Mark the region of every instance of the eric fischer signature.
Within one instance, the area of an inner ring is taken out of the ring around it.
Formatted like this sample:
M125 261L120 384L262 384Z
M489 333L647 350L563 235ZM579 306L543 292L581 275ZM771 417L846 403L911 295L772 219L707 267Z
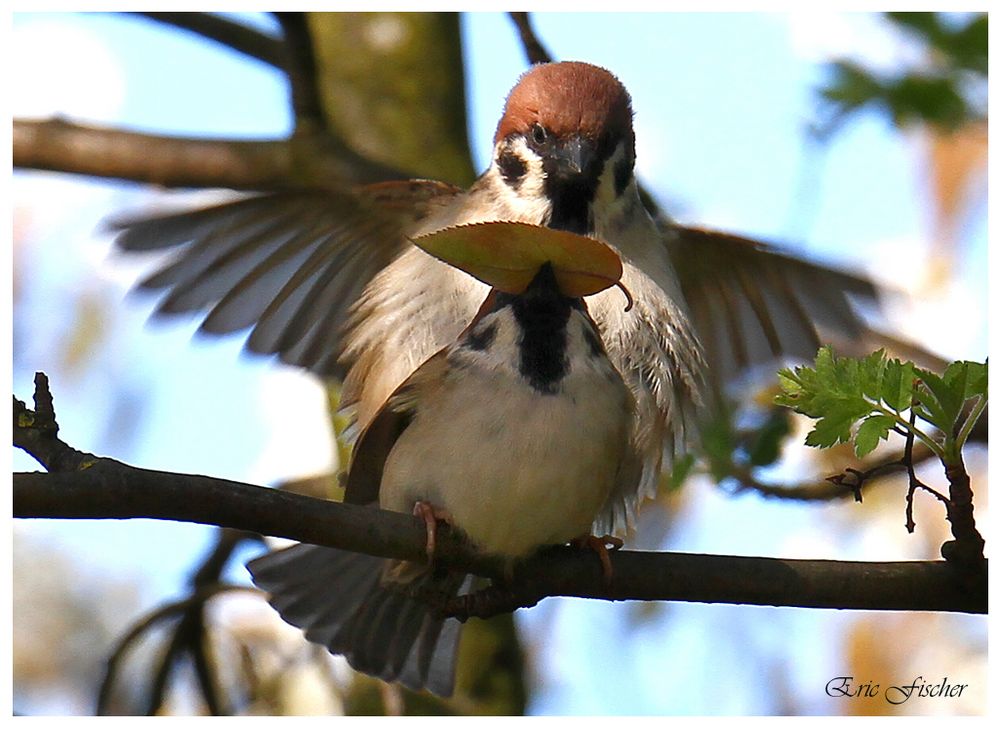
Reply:
M872 681L862 682L854 682L854 676L842 676L831 679L826 685L826 695L836 698L874 698L882 695L888 703L895 705L903 704L912 697L927 698L951 698L960 697L969 684L952 684L946 676L934 684L925 680L923 676L916 677L909 684L889 685L883 689L880 684Z

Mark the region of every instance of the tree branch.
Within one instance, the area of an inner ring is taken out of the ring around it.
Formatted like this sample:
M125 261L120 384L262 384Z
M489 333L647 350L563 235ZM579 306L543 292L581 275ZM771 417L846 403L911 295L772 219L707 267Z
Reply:
M183 30L213 41L270 65L281 68L282 60L282 42L270 36L245 25L209 13L191 12L134 12L121 14L128 16L138 16Z
M112 705L112 690L127 653L139 640L160 623L178 616L182 617L193 610L200 610L207 602L218 594L237 591L252 591L249 587L217 583L201 587L189 596L181 600L169 603L156 609L135 625L120 639L106 662L104 676L100 684L95 713L99 716L110 714Z
M985 541L976 527L974 517L973 494L969 477L960 453L954 461L946 464L945 471L949 484L949 497L946 502L948 507L947 519L951 522L951 529L954 539L942 545L941 553L946 559L955 563L975 575L985 561L984 552Z
M926 610L986 613L986 571L974 591L962 590L951 567L943 562L869 563L622 551L612 554L613 583L606 589L599 561L591 554L568 548L554 548L517 566L512 583L527 604L532 604L542 597L558 595L615 600L663 600L879 610ZM68 473L18 473L14 475L14 516L22 518L158 518L231 527L390 558L426 561L424 522L408 515L322 500L221 479L138 469L107 459L98 459L89 469ZM456 535L442 528L435 560L441 565L495 578L502 578L504 567L500 560L474 554Z
M291 104L294 116L296 130L321 131L328 131L319 93L314 48L304 13L300 12L277 12L273 14L281 25L284 37L282 46L283 68L289 81Z
M58 119L32 121L15 119L13 123L13 163L15 167L56 171L133 181L173 187L223 187L240 190L275 190L305 187L345 186L405 177L401 170L369 160L353 152L337 140L325 135L310 135L284 140L243 141L188 138L145 134L114 128L81 125Z
M525 12L510 12L508 14L518 31L522 46L529 64L550 63L553 59L551 55L544 47L532 28L529 13Z
M13 397L13 445L25 451L41 464L49 471L71 471L87 467L92 460L89 455L74 449L58 438L59 427L56 421L51 393L49 389L47 376L41 372L36 372L34 379L35 388L34 399L35 411L28 410L25 403Z
M986 612L986 567L972 577L964 568L960 579L953 567L945 562L865 563L623 551L613 553L613 580L608 584L599 559L578 549L553 547L514 566L513 576L503 560L478 554L445 524L440 526L435 564L490 577L512 588L502 610L531 605L546 596L560 595L615 600L672 600L785 606L896 610ZM14 473L14 516L21 518L157 518L221 526L396 559L426 562L426 534L423 519L367 506L345 504L223 479L141 469L110 459L80 453L60 441L46 375L36 373L34 413L14 397L13 425L14 441L55 473ZM453 612L486 615L464 606Z
M765 497L802 502L830 501L852 497L857 501L861 485L832 477L817 482L775 483L766 483L756 477L752 468L735 468L732 475L736 482L733 492L753 491ZM903 470L904 453L893 451L872 461L866 470L868 480L892 470ZM916 443L912 455L912 463L917 464L930 459L935 455L925 446Z

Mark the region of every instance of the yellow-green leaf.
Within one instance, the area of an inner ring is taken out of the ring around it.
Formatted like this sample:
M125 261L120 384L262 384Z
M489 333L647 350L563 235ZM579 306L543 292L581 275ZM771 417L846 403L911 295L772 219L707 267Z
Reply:
M413 239L414 244L437 258L466 272L500 291L516 294L524 291L545 262L551 264L560 290L564 295L575 298L594 294L618 283L622 273L621 260L611 248L597 240L568 232L524 223L498 221L455 226Z

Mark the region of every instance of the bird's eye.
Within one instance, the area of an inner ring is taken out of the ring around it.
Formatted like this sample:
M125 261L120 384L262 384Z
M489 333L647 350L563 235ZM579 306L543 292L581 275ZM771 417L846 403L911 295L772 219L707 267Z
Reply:
M544 144L547 138L547 133L544 127L539 124L533 124L531 131L532 138L535 143L539 145Z

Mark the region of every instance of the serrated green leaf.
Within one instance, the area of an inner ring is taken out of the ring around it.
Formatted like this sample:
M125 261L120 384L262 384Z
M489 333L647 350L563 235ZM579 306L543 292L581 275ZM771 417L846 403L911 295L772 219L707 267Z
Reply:
M972 397L977 396L988 397L988 360L983 363L974 362L970 362L970 372L968 384L967 397Z
M926 422L934 424L941 417L939 412L936 414L928 410L925 403L914 401L912 404L912 411L916 416L918 418Z
M804 394L805 390L801 382L795 373L791 369L783 368L777 374L779 387L780 389L775 398L788 401L779 403L788 407L793 407L796 400Z
M918 395L919 401L915 400L913 409L918 418L930 424L944 432L948 430L947 424L948 420L946 413L931 393L926 389L921 389Z
M814 364L814 369L819 379L826 381L830 380L834 377L835 357L832 350L829 346L822 346L817 353Z
M807 434L805 441L806 445L825 448L841 443L848 442L851 438L851 430L858 417L848 414L837 414L824 416L817 421L812 431Z
M885 353L883 349L879 349L862 360L860 370L860 384L863 395L877 403L881 398L882 380L886 366Z
M942 377L932 372L922 369L914 369L921 381L919 390L921 402L931 416L930 421L943 432L947 433L951 432L964 404L965 378L962 373L964 368L956 366L952 368L952 382L948 382Z
M912 400L914 373L914 365L910 362L901 362L897 358L887 361L884 369L881 388L881 399L891 408L897 412L901 412L909 408Z
M795 372L789 368L783 368L778 371L777 375L779 380L779 384L783 391L790 393L794 393L802 391L803 387L799 378Z
M814 370L806 367L798 367L794 369L784 368L778 372L779 385L782 390L775 397L775 404L790 408L800 413L811 416L815 409L814 404L816 385L816 375Z
M856 456L860 459L874 450L880 440L887 440L890 431L896 422L892 417L885 415L872 415L864 420L859 427L854 439Z
M859 361L849 358L838 358L829 347L823 347L817 355L816 368L818 383L826 392L827 396L835 396L841 398L852 398L861 396L861 391L859 377Z
M959 402L959 409L960 411L965 401L968 397L968 386L970 370L969 365L974 364L967 361L956 361L949 364L942 376L949 389L955 396Z

